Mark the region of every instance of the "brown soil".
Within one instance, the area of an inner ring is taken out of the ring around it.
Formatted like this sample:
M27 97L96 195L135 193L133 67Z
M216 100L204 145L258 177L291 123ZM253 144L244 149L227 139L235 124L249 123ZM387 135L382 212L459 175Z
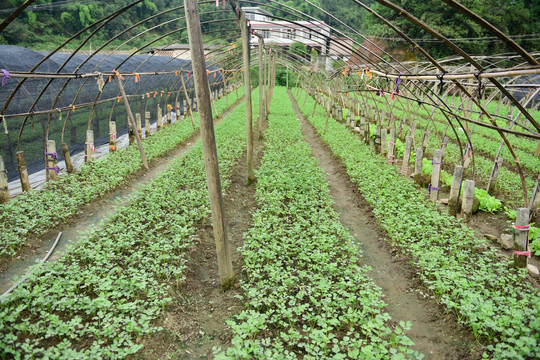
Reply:
M236 278L234 286L225 292L221 291L218 275L217 260L212 225L201 226L187 264L188 269L187 278L183 285L174 289L172 295L173 301L160 321L165 330L143 341L145 346L137 358L146 359L213 359L213 347L227 348L233 335L225 321L244 309L244 303L236 297L242 293L237 281L244 280L243 261L237 250L243 243L243 235L252 225L251 211L256 208L255 191L255 184L247 185L246 172L246 156L233 168L231 183L224 197L228 237L231 244L233 265ZM259 137L254 132L254 165L256 169L260 164L264 146L262 141L255 140Z
M354 184L350 181L343 164L333 154L306 119L300 114L297 104L293 98L293 106L302 122L302 129L315 157L319 159L321 166L327 174L327 178L331 194L335 201L334 208L340 216L341 221L358 243L363 251L362 262L372 267L371 276L377 285L381 287L388 305L386 309L394 321L412 321L412 328L407 334L415 343L415 349L425 355L425 359L481 359L482 350L470 333L458 324L453 316L446 313L443 308L427 293L416 276L416 271L410 264L410 260L398 254L397 250L392 248L386 237L386 233L379 227L371 209Z
M29 239L14 258L6 257L0 258L0 295L12 285L15 276L22 277L29 267L35 264L37 260L41 260L52 246L59 232L62 232L62 236L49 261L59 258L70 244L76 244L81 237L81 233L86 231L92 226L96 225L102 220L113 214L118 207L127 204L130 200L130 195L137 189L146 185L162 171L166 169L170 163L187 151L199 140L200 136L198 129L193 135L162 156L149 162L149 170L142 169L137 171L128 178L125 184L108 193L103 197L81 207L80 214L74 216L51 229L41 236ZM242 97L214 121L218 123L243 101Z

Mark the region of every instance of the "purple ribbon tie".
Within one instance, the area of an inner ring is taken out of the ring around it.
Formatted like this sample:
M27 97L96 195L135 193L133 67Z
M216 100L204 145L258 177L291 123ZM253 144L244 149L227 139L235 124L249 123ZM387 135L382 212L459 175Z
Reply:
M10 79L11 77L8 71L4 69L0 69L0 72L1 70L4 76L2 78L2 86L5 86L7 83L7 79Z
M400 72L398 77L395 82L396 84L395 90L394 92L395 94L399 94L399 86L401 83L401 78L400 78L402 73Z
M438 162L434 162L433 159L431 163L433 165L440 165L442 164Z
M60 170L61 169L57 166L53 167L46 167L46 170L54 170L57 175L59 174Z
M441 189L438 187L432 186L431 183L428 186L428 193L431 194L431 190L437 191Z
M47 156L52 156L54 158L58 159L58 155L57 152L53 152L51 153L45 152L44 155Z

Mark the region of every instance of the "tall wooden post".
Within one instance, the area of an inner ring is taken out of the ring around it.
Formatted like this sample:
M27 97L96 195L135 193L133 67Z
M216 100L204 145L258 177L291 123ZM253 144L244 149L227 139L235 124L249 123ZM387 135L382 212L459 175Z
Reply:
M10 195L8 187L8 181L7 172L4 163L3 158L0 154L0 203L2 204L7 203L10 199Z
M197 0L184 0L186 19L196 91L199 105L199 115L205 167L206 171L214 232L216 245L221 286L225 289L229 287L234 280L234 276L232 264L230 246L228 242L225 224L224 211L216 147L208 82L206 71L205 57L203 52L202 35ZM250 89L248 87L245 91L249 93Z
M430 187L430 198L434 201L438 201L440 187L439 189L442 156L442 150L438 149L434 151L432 166L433 164L432 171L432 175Z
M502 156L501 158L496 159L493 165L491 175L489 179L486 191L490 194L492 194L496 185L500 169L502 166L503 160Z
M145 137L148 138L151 134L151 129L150 116L150 112L146 111L145 111Z
M289 86L289 68L287 65L286 70L286 87L288 90ZM540 141L539 142L540 144Z
M422 166L423 158L423 149L419 146L416 150L415 168L414 171L414 179L417 184L421 183Z
M137 131L140 137L142 138L142 120L140 112L135 114L136 118L136 121Z
M250 34L248 33L247 24L245 17L245 13L242 11L240 15L240 23L242 42L243 68L244 68L244 81L246 105L246 120L247 142L247 178L248 184L255 180L253 161L253 147L252 124L252 104L251 91L250 68L250 57L249 38Z
M390 131L388 145L388 156L387 154L388 163L391 164L395 162L395 140L396 142L395 135L395 129L391 128Z
M530 256L530 251L528 247L529 224L529 220L530 208L518 208L516 211L516 219L514 233L514 266L518 268L527 268L528 257Z
M117 149L117 139L116 122L114 121L110 121L109 124L109 152L115 152Z
M24 153L23 151L18 151L16 154L17 163L18 165L18 169L20 176L21 185L22 191L28 192L31 189L28 174L25 158Z
M58 175L59 169L57 165L58 163L58 157L56 149L56 145L54 140L47 140L47 176L49 180L56 181L58 180Z
M449 209L449 215L454 216L458 214L460 210L459 201L461 190L464 167L460 165L455 167L453 177L452 183L450 191L448 203Z
M470 222L472 215L474 198L475 180L465 180L462 203L461 216L466 223Z
M158 103L157 108L157 130L159 130L161 129L163 124L162 123L162 111L160 106Z
M264 83L263 70L263 55L264 41L262 37L258 37L258 53L259 57L258 61L259 69L259 114L258 119L259 139L263 139L263 119L264 115L263 92Z
M384 156L386 156L387 152L387 129L385 128L381 128L381 135L380 133L381 139L380 137L381 154Z
M377 153L381 153L381 127L382 126L378 125L376 127L376 133L374 141L375 152Z
M84 160L85 162L89 162L93 160L94 158L94 149L95 151L94 144L94 134L93 130L87 130L86 132L85 149Z
M406 138L404 154L401 170L400 171L402 175L408 176L410 157L411 149L413 141L413 140L412 136L407 136Z
M128 116L129 120L131 123L134 129L136 129L135 119L134 119L129 102L122 83L121 76L116 76L118 84L120 90L124 101ZM147 169L149 168L143 148L142 143L141 137L138 131L134 131L136 140L138 145L143 166Z

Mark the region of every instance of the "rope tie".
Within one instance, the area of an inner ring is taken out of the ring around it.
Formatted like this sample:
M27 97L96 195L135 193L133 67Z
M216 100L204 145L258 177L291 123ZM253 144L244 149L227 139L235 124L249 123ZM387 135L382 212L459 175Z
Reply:
M58 155L57 152L45 152L44 155L46 156L50 156L54 158L58 159Z
M140 80L140 76L139 74L135 72L134 75L135 73L135 83L138 83Z
M515 225L515 229L519 231L528 231L530 230L530 226L529 225L525 225L521 226Z
M436 162L432 160L431 164L434 165L441 165L441 163L440 162Z
M400 173L403 175L407 175L409 170L409 167L405 167L405 166L401 168Z
M7 84L7 80L11 78L10 74L7 70L3 69L0 69L0 70L3 74L2 81L2 86L5 86Z
M474 74L475 77L479 83L478 84L478 98L481 98L482 92L482 79L481 81L480 76L484 71L484 69L482 69L476 74Z
M443 81L444 77L447 73L447 71L442 71L444 72L440 75L436 75L437 78L440 82L440 88L439 95L441 95L442 94L444 85Z

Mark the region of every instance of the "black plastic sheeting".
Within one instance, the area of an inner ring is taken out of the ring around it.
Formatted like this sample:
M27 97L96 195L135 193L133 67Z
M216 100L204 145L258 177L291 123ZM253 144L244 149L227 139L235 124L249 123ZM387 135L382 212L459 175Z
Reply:
M115 69L122 73L139 73L174 72L169 74L140 75L138 83L134 77L124 77L124 85L127 95L139 95L130 98L130 104L134 113L141 113L144 127L144 111L151 112L151 123L156 122L157 104L161 106L162 112L166 114L168 103L174 107L177 98L181 108L172 110L184 113L183 104L184 94L182 89L180 75L184 77L190 103L194 104L195 95L190 61L164 56L140 55L113 55L99 54L91 56L55 53L43 62L34 72L82 74L100 72L110 72ZM118 98L120 94L116 81L108 82L108 77L103 77L106 83L100 96L96 77L70 79L26 79L7 107L4 114L18 114L36 111L41 111L90 103L100 99ZM83 151L86 132L92 107L88 106L74 111L56 112L50 115L29 116L21 138L20 150L24 151L28 169L30 174L44 169L44 140L47 123L50 119L49 140L56 140L57 152L61 154L62 130L65 121L64 140L69 146L71 154ZM118 136L127 133L127 123L124 102L117 100L96 105L92 116L90 129L94 130L95 146L108 143L108 129L109 119L116 121ZM5 69L10 72L28 72L48 55L18 46L0 45L0 69ZM9 182L19 177L15 158L18 134L25 116L7 119L8 134L0 135L0 150L6 166ZM0 86L0 106L3 107L11 93L22 79L18 78L10 78L5 86ZM218 72L215 76L211 75L209 79L211 91L218 91L224 87L223 72ZM207 65L209 70L218 70L215 66ZM181 70L190 72L182 75Z

